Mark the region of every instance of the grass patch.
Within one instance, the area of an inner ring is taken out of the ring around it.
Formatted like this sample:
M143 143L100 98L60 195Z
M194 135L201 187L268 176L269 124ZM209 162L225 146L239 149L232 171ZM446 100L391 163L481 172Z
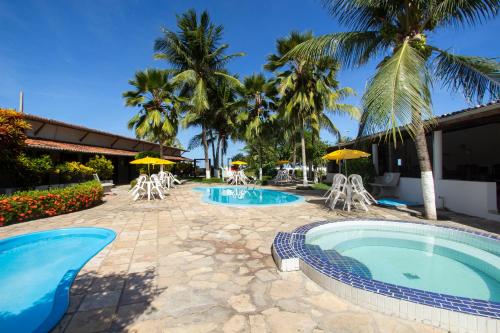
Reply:
M313 184L313 189L320 190L329 190L331 186L331 184L321 183L315 183L317 184Z

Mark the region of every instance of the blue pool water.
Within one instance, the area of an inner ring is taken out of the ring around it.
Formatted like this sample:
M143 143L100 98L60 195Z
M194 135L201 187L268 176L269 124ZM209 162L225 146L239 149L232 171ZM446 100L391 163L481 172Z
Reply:
M373 225L366 224L357 226L343 227L344 226L313 230L306 235L306 245L311 246L319 246L334 265L338 265L344 269L367 278L406 287L444 294L496 302L500 302L500 242L466 233L452 231L442 228L431 228L417 225L399 226L397 222L378 226L376 221L372 221Z
M272 190L248 187L240 186L227 186L225 187L211 187L199 188L195 190L204 191L204 200L207 202L228 205L250 206L257 205L280 205L300 202L304 199L300 196L291 194L284 192Z
M9 238L0 241L0 332L48 332L61 318L67 309L69 298L69 289L74 278L84 264L115 238L115 233L111 230L99 228L66 228L29 234Z

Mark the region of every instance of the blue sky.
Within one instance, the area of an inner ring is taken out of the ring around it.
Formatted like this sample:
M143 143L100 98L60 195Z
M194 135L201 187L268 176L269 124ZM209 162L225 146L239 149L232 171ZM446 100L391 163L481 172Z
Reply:
M18 1L0 0L0 100L0 106L18 108L18 91L25 91L25 112L125 135L134 136L125 126L136 110L125 108L121 93L129 88L128 82L137 70L153 67L165 68L168 64L153 59L153 41L160 36L161 27L175 29L175 15L192 8L209 10L214 22L225 26L224 41L230 44L230 52L245 52L247 56L234 60L229 66L229 70L242 76L261 71L267 55L273 52L276 39L286 35L292 30L312 30L316 35L343 30L321 7L319 0L165 0L161 1L119 0L30 0ZM429 36L429 42L460 54L496 57L500 55L498 36L500 29L500 18L467 30L448 29ZM341 71L339 78L342 86L353 87L359 96L348 101L358 106L367 79L373 74L374 63L358 69ZM437 86L434 91L434 114L442 114L469 106L461 95L442 90ZM346 118L333 119L344 135L355 136L357 124ZM196 128L180 131L179 139L186 147ZM243 145L237 142L230 147L229 156L236 154ZM198 149L185 155L198 158L203 157L202 150ZM329 134L323 133L324 140L335 141Z

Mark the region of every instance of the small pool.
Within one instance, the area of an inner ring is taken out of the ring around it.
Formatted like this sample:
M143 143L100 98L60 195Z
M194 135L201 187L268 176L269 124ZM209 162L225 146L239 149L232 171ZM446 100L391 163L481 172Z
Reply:
M315 282L339 296L361 306L390 315L395 315L405 319L413 319L455 332L464 330L477 333L486 331L485 325L492 325L492 332L500 332L500 326L495 326L500 319L500 237L489 233L452 227L402 221L364 220L332 221L317 222L302 226L291 232L279 232L273 241L272 254L278 267L283 271L301 270Z
M280 191L242 186L225 186L223 187L204 187L195 189L195 190L204 192L204 201L206 202L225 205L246 206L267 206L297 203L303 201L303 197Z
M8 238L0 241L0 332L48 332L63 316L68 306L69 300L69 289L76 275L83 265L115 238L115 233L111 230L100 228L68 228L34 233Z
M345 270L363 277L410 288L450 295L496 302L500 302L500 243L482 239L472 234L463 233L460 238L450 237L450 233L445 229L430 229L423 226L416 228L414 224L383 224L377 223L373 225L352 225L321 227L307 233L305 243L309 246L318 246L333 263L341 262Z

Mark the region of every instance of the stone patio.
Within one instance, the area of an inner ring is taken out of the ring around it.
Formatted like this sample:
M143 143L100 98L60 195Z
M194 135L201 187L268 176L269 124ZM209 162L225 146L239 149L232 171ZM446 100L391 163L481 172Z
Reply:
M89 210L0 228L0 238L30 232L63 227L96 226L113 229L117 234L116 240L88 262L73 284L68 311L54 332L254 332L381 332L441 332L427 325L391 317L355 306L316 285L300 272L281 273L277 270L270 253L270 247L277 231L290 231L301 225L327 219L332 220L355 216L376 218L420 220L417 213L375 207L368 213L336 213L323 208L320 191L305 191L306 202L300 204L259 208L238 208L206 204L201 201L201 193L193 191L194 184L186 184L173 189L167 200L132 202L126 186L116 188L113 195L107 196L103 204ZM462 223L498 233L497 223L445 212L453 221L439 221L446 224Z

